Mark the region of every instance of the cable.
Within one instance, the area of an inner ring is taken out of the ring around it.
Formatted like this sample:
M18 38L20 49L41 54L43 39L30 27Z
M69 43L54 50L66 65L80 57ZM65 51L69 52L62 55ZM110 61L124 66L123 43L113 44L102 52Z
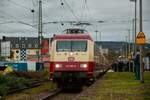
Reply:
M7 15L7 18L8 16L12 19L13 17L14 20L9 21L0 23L1 24L16 23L18 23L23 24L29 26L34 27L34 26L27 23L23 21L19 20L15 17L9 14L7 14L7 13L0 10L0 12L4 13L3 14ZM9 19L10 18L8 18L8 19Z
M83 20L83 16L84 10L84 1L82 0L83 2L82 4L81 2L81 20Z
M70 6L66 0L64 0L64 4L65 3L69 10L76 19L78 22L79 20L77 16L76 16L73 10Z
M17 18L5 12L1 10L0 11L0 12L4 14L1 16L6 15L8 18L8 15L11 19L13 17L14 19L18 19Z
M87 3L87 0L85 0L85 4L90 17L91 17L91 13L89 7Z
M15 22L13 21L7 21L5 22L0 22L0 25L4 24L13 23Z
M86 6L87 12L88 12L90 17L88 18L91 19L92 17L88 4L87 0L85 0L84 2L85 4L85 8ZM97 25L95 26L96 25L92 25L93 29L97 30Z
M32 9L25 6L17 3L11 0L8 0L9 2L17 6L30 10L32 10Z
M45 15L48 19L49 17L47 14L45 8L46 10L45 6L46 2L43 1L43 14L45 14ZM46 13L44 13L44 12L45 12Z
M32 16L33 26L35 23L35 4L34 0L32 0L32 5L33 9L31 11L33 15Z

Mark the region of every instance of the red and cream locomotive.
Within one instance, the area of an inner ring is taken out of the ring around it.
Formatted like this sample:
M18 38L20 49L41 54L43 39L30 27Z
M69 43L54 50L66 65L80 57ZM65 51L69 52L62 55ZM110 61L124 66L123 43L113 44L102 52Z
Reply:
M79 29L68 29L64 31L66 31L66 34L56 35L53 36L51 44L51 48L50 67L50 78L54 81L58 83L60 85L65 85L70 83L79 84L87 84L94 81L97 75L98 75L102 72L106 71L108 68L106 65L105 67L106 63L104 58L101 54L99 47L97 47L91 37L85 30Z

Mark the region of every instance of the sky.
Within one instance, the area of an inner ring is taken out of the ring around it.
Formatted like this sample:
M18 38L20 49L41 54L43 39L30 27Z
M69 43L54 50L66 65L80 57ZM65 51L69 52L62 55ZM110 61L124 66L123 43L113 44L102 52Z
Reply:
M43 33L44 37L50 37L54 35L52 34L62 34L64 29L71 28L82 28L87 30L95 40L110 41L125 41L125 37L130 33L131 37L130 41L132 41L133 31L133 24L132 20L134 17L134 3L129 0L42 0L42 5L43 11L42 9L43 17ZM38 36L38 30L37 26L38 22L38 0L0 0L0 37L5 36L29 36L27 37L35 36L33 37ZM148 42L150 42L150 18L150 0L143 0L143 31L145 34ZM89 25L85 25L79 26L69 23L67 23L72 21L79 22L85 22L91 24ZM139 31L139 7L137 7L137 34ZM139 6L139 0L137 0L137 6ZM32 13L31 10L35 10ZM96 30L98 31L96 36ZM53 23L53 22L57 22L58 23Z

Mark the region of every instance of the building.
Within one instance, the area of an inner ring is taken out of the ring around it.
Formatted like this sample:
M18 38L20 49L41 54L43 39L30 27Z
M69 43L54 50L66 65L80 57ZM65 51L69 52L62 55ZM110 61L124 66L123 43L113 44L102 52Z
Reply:
M40 59L41 61L45 60L43 61L47 60L45 61L49 60L50 56L49 58L50 54L49 56L49 39L47 38L43 39L42 44L42 49L38 49L39 48L38 43L38 38L36 37L7 37L3 36L2 41L2 42L6 41L10 41L10 59L14 61L38 61L39 50L40 50Z

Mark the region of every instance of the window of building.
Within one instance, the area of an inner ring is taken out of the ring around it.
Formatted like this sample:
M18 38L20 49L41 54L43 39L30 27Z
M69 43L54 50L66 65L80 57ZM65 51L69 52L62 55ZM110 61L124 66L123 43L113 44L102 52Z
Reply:
M28 38L26 36L25 38L26 42Z
M32 46L32 44L28 44L28 48L31 48Z
M35 44L35 48L38 48L38 44Z
M13 46L14 45L10 44L10 48L13 48Z
M19 37L19 41L20 40L23 38Z
M30 50L27 50L27 54L30 54Z
M19 48L19 44L15 44L15 48Z
M25 44L22 44L22 48L25 48Z

